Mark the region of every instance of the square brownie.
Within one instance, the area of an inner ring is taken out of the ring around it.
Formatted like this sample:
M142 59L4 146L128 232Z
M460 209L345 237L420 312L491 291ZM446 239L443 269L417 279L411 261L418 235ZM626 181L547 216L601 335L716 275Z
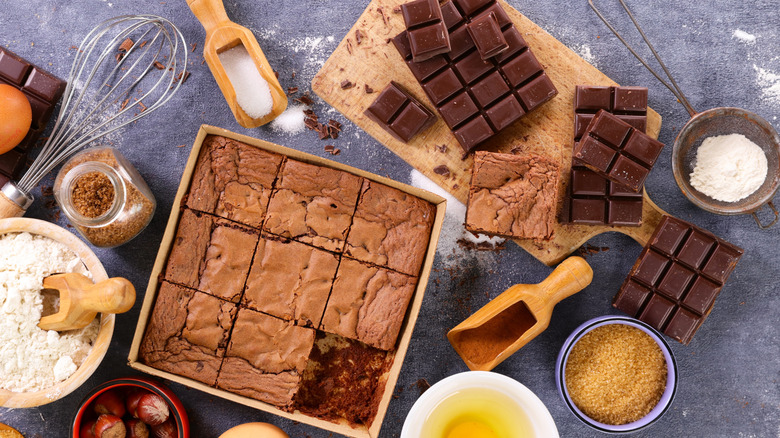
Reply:
M255 250L259 237L258 232L229 221L206 214L189 210L183 210L176 237L170 254L165 276L166 280L192 288L237 303L241 296L250 267L251 257Z
M196 380L212 386L215 385L237 309L236 305L209 295L163 281L160 286L153 311L140 346L140 355L141 361L152 367Z
M559 165L546 158L535 154L515 155L480 151L475 153L465 226L470 232L518 238L545 239L551 237L556 219L557 199L559 175Z
M283 407L290 405L298 387L315 339L315 330L296 326L289 322L248 309L240 309L233 328L231 338L217 382L217 387L235 393Z
M299 325L317 328L320 323L336 272L339 262L338 256L305 244L265 234L260 240L253 261L242 302L247 307L287 320L293 320Z
M322 320L321 329L325 331L360 341L377 348L390 351L394 346L417 282L417 278L379 267L372 266L344 257L340 263L329 299Z
M267 218L263 228L267 232L313 245L331 251L342 252L351 222L363 178L346 172L289 159L284 163L275 189L269 204Z
M245 224L259 229L265 216L272 188L282 161L282 156L272 153L220 136L209 135L204 141L194 172L185 205L192 209L213 214Z
M364 180L360 197L346 244L345 253L351 257L362 261L386 267L409 275L418 276L426 253L432 227L435 217L435 206L426 201L391 187L369 180Z

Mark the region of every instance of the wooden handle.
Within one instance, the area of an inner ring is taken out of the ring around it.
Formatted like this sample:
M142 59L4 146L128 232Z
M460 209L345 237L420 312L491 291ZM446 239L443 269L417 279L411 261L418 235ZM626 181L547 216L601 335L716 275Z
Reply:
M0 192L0 219L19 217L23 216L26 211L6 196L4 193Z
M208 35L210 33L221 25L230 22L224 7L222 0L187 0L189 6L193 13L203 26Z
M55 314L42 317L38 325L41 329L63 331L77 329L87 326L95 317L99 313L123 313L131 309L135 302L136 296L135 287L125 278L111 278L95 284L88 278L81 274L69 273L55 275L45 278L43 284L44 288L58 290L60 294L60 304L59 311Z
M586 287L591 283L593 276L593 270L583 258L574 256L566 259L539 285L552 302L556 303L580 291Z

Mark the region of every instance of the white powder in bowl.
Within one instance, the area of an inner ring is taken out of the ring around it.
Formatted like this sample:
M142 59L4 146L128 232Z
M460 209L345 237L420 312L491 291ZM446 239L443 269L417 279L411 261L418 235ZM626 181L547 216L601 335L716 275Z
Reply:
M273 107L273 100L268 82L264 79L251 56L242 44L217 55L234 89L238 105L251 117L255 119L260 118L270 113Z
M747 197L759 189L766 179L768 168L767 157L761 148L742 134L731 134L706 138L696 152L696 162L694 170L690 175L691 185L698 191L714 199L724 202L736 202Z
M77 272L88 274L79 257L62 244L46 237L27 233L10 233L0 236L0 389L16 392L30 392L48 388L70 377L83 362L91 349L99 330L99 323L97 319L83 329L66 332L46 331L37 327L43 309L42 282L45 277L57 273Z

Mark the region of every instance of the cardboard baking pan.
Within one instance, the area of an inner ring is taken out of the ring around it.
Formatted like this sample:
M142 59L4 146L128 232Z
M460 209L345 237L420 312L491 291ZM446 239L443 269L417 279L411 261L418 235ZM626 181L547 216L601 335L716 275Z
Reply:
M431 193L362 170L306 153L228 131L214 126L202 125L197 135L181 181L151 275L128 358L129 366L137 370L191 387L220 397L293 420L351 437L362 438L377 438L381 425L393 393L421 306L433 262L445 212L445 199ZM403 322L390 368L384 377L384 389L377 414L370 426L351 427L346 421L335 423L296 412L288 412L270 404L215 388L193 380L151 367L139 361L139 348L156 299L160 276L163 272L177 231L181 204L190 184L202 144L207 135L217 135L227 137L268 151L287 156L300 161L346 171L400 190L436 205L436 212L433 226L418 284L412 297Z

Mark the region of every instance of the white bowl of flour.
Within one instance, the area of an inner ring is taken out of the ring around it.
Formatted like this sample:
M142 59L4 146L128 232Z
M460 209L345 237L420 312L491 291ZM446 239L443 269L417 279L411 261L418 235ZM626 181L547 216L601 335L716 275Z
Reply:
M92 325L77 331L59 333L43 331L37 327L43 305L40 291L43 277L60 272L86 272L95 281L102 281L108 278L104 268L90 248L73 234L54 224L36 219L13 218L0 220L0 406L11 408L31 407L43 405L59 399L75 390L90 377L103 359L110 343L114 327L115 315L101 315Z
M772 199L777 191L780 183L780 137L770 123L753 113L742 109L725 107L712 109L696 114L680 131L673 147L672 156L672 166L676 182L685 196L693 203L703 209L717 214L732 215L753 213L759 225L763 225L754 213L767 203L773 209Z

